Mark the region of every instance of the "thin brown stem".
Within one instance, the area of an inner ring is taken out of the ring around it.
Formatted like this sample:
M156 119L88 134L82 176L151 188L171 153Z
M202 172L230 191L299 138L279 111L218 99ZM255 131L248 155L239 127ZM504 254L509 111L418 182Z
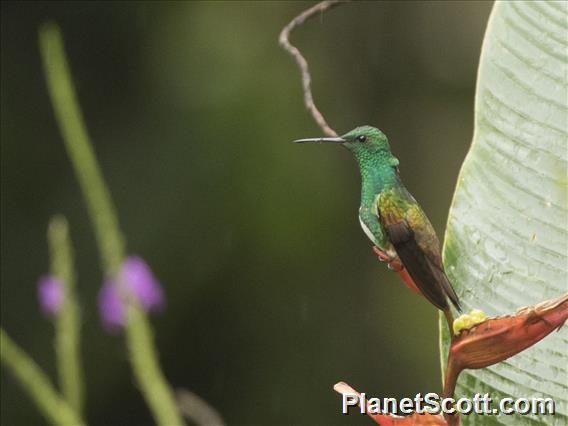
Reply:
M445 372L445 376L443 394L443 398L454 398L455 388L456 388L457 380L462 370L462 368L455 363L450 354L448 356L448 364ZM460 424L460 417L458 413L450 415L451 414L444 414L445 419L450 426L455 426Z
M453 327L454 319L453 315L449 306L447 308L443 310L444 315L446 319L449 330L449 334L453 339L454 333Z
M224 426L225 422L217 410L202 398L193 392L186 389L181 388L176 390L176 399L181 413L189 420L197 425Z
M282 30L279 37L279 43L295 60L300 70L304 95L304 102L306 107L311 114L316 123L322 130L325 135L331 137L337 137L338 133L328 125L322 114L316 106L313 97L311 89L311 77L307 61L298 48L291 44L289 40L289 36L294 29L301 25L308 19L319 13L322 13L342 3L340 0L327 0L320 2L314 6L304 11L291 20Z
M449 357L449 360L445 374L444 386L443 393L443 397L450 398L454 396L456 386L458 377L461 372L461 368L460 368L453 362L451 357Z

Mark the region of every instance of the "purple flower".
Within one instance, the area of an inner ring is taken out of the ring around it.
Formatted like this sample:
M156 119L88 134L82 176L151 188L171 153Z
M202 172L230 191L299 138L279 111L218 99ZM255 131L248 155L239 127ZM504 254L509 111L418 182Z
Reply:
M62 305L64 296L62 282L54 276L49 275L41 277L38 281L37 292L40 307L46 316L54 316L58 312Z
M121 291L129 292L135 297L142 308L148 312L155 312L160 310L165 306L165 301L163 292L158 281L144 260L136 256L132 256L125 259L119 272L115 280L111 279L106 279L98 295L98 304L101 317L103 324L108 331L112 332L116 332L123 328L125 322L123 301L120 295Z
M152 312L158 311L162 309L164 305L164 296L160 284L148 266L142 258L135 256L127 257L124 262L118 279L120 283L127 285L127 288L132 291L137 298L139 302L147 311Z

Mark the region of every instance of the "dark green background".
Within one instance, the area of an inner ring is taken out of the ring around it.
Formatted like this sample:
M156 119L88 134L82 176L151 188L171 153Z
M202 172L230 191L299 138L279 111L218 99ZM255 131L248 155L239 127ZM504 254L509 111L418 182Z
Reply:
M77 259L87 393L87 418L91 424L149 424L152 418L133 382L122 339L105 334L99 323L95 299L102 279L96 248L84 205L50 108L37 47L37 27L49 18L62 27L78 93L93 143L118 210L130 253L142 254L160 279L168 297L168 310L153 319L162 366L172 385L191 389L212 403L230 424L370 424L362 416L341 417L340 398L331 388L340 379L373 396L399 397L440 390L436 310L411 292L374 257L357 220L359 178L353 161L346 151L334 146L296 146L291 139L321 135L303 107L298 70L276 42L280 29L310 2L228 2L154 3L114 2L59 3L3 2L1 17L1 324L54 378L53 329L37 310L35 280L48 269L46 226L51 214L62 213L69 218ZM458 171L472 136L475 77L481 41L491 2L369 3L345 4L298 30L293 37L311 62L316 100L332 126L341 133L361 124L378 125L389 137L408 188L423 205L441 237ZM16 381L2 368L1 423L8 425L38 424L43 421Z

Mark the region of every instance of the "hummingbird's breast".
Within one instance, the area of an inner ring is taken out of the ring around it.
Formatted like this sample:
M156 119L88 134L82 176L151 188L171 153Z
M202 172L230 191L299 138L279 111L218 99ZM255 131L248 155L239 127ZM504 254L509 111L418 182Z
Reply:
M380 247L378 240L363 220L360 214L359 216L359 220L361 227L363 230L365 234L375 245Z
M385 234L379 219L378 206L378 199L379 195L377 195L372 203L365 203L364 199L359 211L359 222L365 234L374 245L392 257L396 257L396 251Z

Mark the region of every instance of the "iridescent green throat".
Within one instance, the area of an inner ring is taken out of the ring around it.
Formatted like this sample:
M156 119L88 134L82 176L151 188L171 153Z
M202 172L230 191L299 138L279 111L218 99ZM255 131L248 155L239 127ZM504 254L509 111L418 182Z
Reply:
M375 201L378 194L384 190L397 185L401 185L396 167L398 166L399 162L397 158L393 156L391 152L385 150L373 153L365 152L355 152L355 158L358 163L362 180L361 185L361 208L366 209L373 210Z

